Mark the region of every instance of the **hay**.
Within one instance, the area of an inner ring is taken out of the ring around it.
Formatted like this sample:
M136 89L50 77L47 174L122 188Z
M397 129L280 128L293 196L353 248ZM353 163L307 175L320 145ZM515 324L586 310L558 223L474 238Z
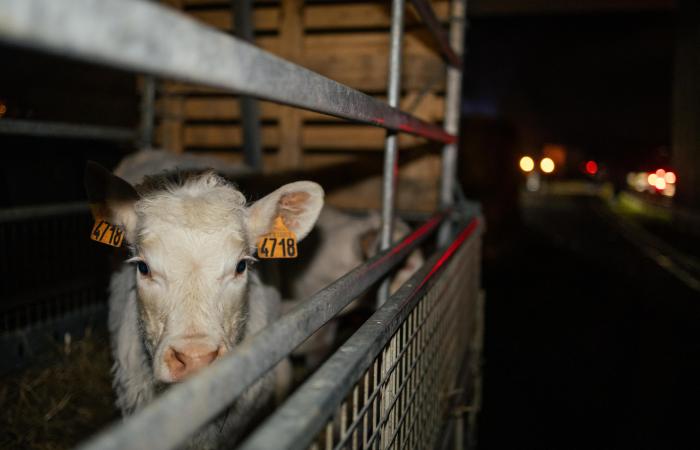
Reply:
M114 404L110 373L111 361L107 336L86 330L84 339L71 342L69 337L64 344L51 349L30 367L20 372L9 374L0 378L0 424L2 431L0 438L0 448L25 448L51 450L71 448L119 416Z

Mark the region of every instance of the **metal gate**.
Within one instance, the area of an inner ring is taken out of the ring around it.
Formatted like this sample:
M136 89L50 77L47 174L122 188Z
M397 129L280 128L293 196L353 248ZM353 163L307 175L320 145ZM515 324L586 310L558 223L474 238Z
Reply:
M171 388L142 411L110 427L82 445L82 449L175 448L234 401L244 391L359 295L381 280L413 250L437 233L437 249L423 267L396 293L388 298L386 284L380 291L377 311L336 353L242 444L242 448L431 448L451 442L462 448L464 429L473 443L475 415L479 400L479 367L482 308L479 280L481 234L484 226L477 207L456 201L458 187L455 182L461 75L461 52L465 19L466 0L452 0L450 16L450 38L446 38L428 0L411 0L415 8L433 34L448 65L445 128L418 119L397 109L400 90L401 54L405 1L393 0L388 104L261 50L252 45L208 27L163 6L140 0L0 0L0 39L18 45L158 77L178 79L385 128L387 132L385 152L382 220L382 252L319 292L196 377ZM399 132L414 134L443 144L440 212L399 243L391 243ZM471 426L466 428L460 417L469 411Z

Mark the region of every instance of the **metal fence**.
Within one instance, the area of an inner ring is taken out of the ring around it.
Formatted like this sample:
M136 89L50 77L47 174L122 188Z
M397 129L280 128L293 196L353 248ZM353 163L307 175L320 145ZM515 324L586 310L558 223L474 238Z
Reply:
M479 376L468 368L478 367L478 350L469 356L470 343L479 342L479 279L481 222L477 214L468 215L454 200L461 74L460 69L466 0L452 0L449 43L426 0L411 0L432 31L449 65L444 128L418 119L397 109L400 84L404 0L393 0L388 104L261 50L248 43L208 27L163 6L140 0L0 0L0 39L9 43L149 75L186 81L327 114L387 129L383 194L382 252L324 289L197 376L170 389L137 414L108 428L80 447L85 449L132 448L176 448L208 421L217 416L244 391L353 300L383 278L411 252L439 230L438 250L415 276L394 295L387 299L386 288L380 290L380 308L333 357L242 445L246 448L310 447L343 448L425 448L437 445L454 405L479 398L468 389ZM437 214L405 239L393 245L391 241L399 132L409 133L445 144L440 199L445 212ZM453 425L457 437L463 426Z
M76 332L95 317L105 317L105 295L109 272L107 253L94 247L85 237L91 226L90 211L84 202L74 203L22 207L0 210L0 271L2 278L0 285L0 348L4 356L0 366L0 370L20 366L46 346L47 339L62 340L65 332Z
M453 405L453 400L463 387L469 344L479 337L479 298L480 235L482 228L478 219L472 219L446 248L436 252L416 274L396 293L282 406L240 447L247 450L276 448L373 449L434 448Z

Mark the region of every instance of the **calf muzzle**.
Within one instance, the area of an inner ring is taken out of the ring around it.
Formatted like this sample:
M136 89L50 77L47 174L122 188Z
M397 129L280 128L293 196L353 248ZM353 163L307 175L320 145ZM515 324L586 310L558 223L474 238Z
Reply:
M219 347L201 343L189 343L178 346L170 346L166 351L164 355L164 361L173 382L177 382L181 381L205 367L209 365L224 353L225 349L221 344Z

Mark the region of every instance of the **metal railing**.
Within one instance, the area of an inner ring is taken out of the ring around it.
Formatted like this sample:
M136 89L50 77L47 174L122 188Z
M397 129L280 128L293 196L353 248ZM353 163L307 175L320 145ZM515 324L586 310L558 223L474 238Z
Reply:
M445 128L425 122L397 109L401 66L400 53L403 30L404 0L393 1L389 105L157 4L136 0L73 0L67 3L50 0L0 0L0 41L146 74L186 81L377 126L387 129L383 215L384 251L324 289L190 380L171 388L137 414L108 428L83 445L81 449L138 448L164 449L176 447L224 409L257 380L352 301L385 276L440 227L442 252L437 252L415 278L390 299L357 334L374 336L369 342L355 336L343 348L356 343L365 347L351 349L353 357L370 358L361 364L355 364L342 375L354 385L349 401L337 403L350 392L336 379L329 379L333 366L347 356L344 351L334 355L312 379L332 383L324 391L327 398L320 422L311 424L310 440L290 433L286 445L304 447L314 443L313 433L322 432L329 449L360 442L374 449L433 443L445 420L449 399L443 395L457 384L468 339L472 339L472 327L461 326L476 316L473 310L478 293L479 237L480 225L474 220L457 235L452 232L446 212L436 215L398 244L391 246L391 239L397 152L396 133L405 132L445 144L440 200L445 212L453 205L459 111L460 59L466 0L452 0L450 43L446 43L427 1L413 1L451 65L448 70ZM296 402L307 402L310 394L317 395L313 386L304 388L244 445L255 447L256 439L281 439L279 426L285 427L285 411L294 411Z
M402 112L374 98L200 23L178 12L159 5L139 0L73 0L69 2L57 2L49 0L1 0L2 16L0 23L0 39L18 45L133 71L205 85L355 121L416 135L444 143L455 142L455 137L436 125L430 124Z
M444 421L450 396L462 384L459 376L467 343L475 336L479 289L480 222L475 217L465 226L450 245L435 253L413 277L396 293L281 407L241 446L245 450L277 448L295 449L314 448L336 449L345 448L431 448L435 446L437 434Z
M133 448L166 449L175 447L203 424L215 417L243 392L284 358L295 348L391 270L399 262L436 231L445 215L438 214L391 249L382 252L322 290L259 333L252 339L242 344L219 362L187 382L173 387L139 413L100 435L83 448L88 449L120 449ZM167 429L169 433L153 433L154 429ZM232 385L229 380L237 380Z
M119 141L133 141L136 137L136 131L123 127L115 127L68 123L13 119L2 119L0 122L0 134L29 136L96 140Z

